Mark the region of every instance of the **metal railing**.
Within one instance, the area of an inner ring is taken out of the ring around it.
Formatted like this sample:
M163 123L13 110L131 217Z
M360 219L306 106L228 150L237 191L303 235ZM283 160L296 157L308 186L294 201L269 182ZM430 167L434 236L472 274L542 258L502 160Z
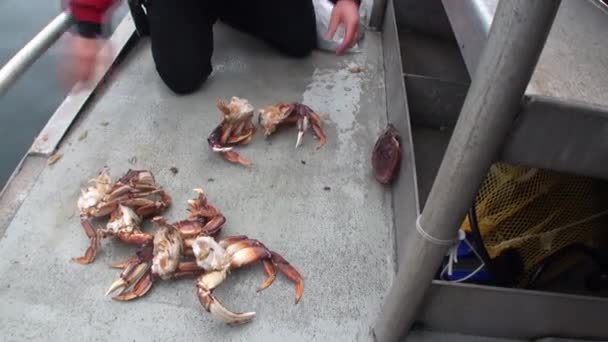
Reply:
M63 11L31 40L12 58L0 69L0 97L4 95L10 88L31 66L37 60L68 30L72 23L72 17L67 13Z
M519 110L522 98L534 71L559 7L561 0L546 1L510 0L499 2L489 33L457 122L423 210L415 223L416 234L412 234L403 245L404 251L397 263L399 268L392 285L384 300L384 304L372 330L375 341L381 342L398 341L411 326L425 298L426 293L447 250L458 242L458 230L474 199L481 183L507 135Z

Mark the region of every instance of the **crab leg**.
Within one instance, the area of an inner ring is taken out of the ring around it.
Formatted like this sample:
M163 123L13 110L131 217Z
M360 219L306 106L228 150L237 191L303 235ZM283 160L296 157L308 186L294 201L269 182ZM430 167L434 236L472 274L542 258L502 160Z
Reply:
M295 283L296 287L295 301L296 305L300 301L303 291L303 280L301 274L288 262L278 253L268 250L267 247L257 240L247 238L246 236L232 236L224 238L220 242L220 246L224 247L229 255L233 255L232 259L231 270L245 266L261 259L263 263L264 271L267 277L259 291L263 290L271 285L276 277L276 268L290 280ZM264 251L255 251L259 254L257 258L251 259L251 252L249 247L254 247ZM234 262L246 262L239 266L235 267ZM248 254L242 255L240 254L244 249Z
M300 301L303 291L303 281L302 277L298 271L278 253L270 251L262 244L258 241L254 240L244 240L255 247L244 248L234 253L231 263L231 270L246 266L259 260L263 260L264 271L267 277L263 284L261 289L264 289L271 285L276 277L276 268L290 280L295 283L296 287L295 296L295 305ZM244 242L239 242L234 245L244 245ZM272 264L272 269L268 263L269 259ZM227 251L232 247L230 246Z
M81 216L81 224L86 234L90 240L90 244L85 253L84 256L73 258L73 262L74 261L80 264L88 264L94 261L97 252L97 248L99 243L99 237L96 231L93 227L93 224L90 218Z
M296 286L295 303L296 305L300 301L303 291L303 280L301 274L279 254L275 252L271 252L272 258L272 263L278 268L280 272L293 282L294 282Z
M219 242L220 246L224 247L222 248L227 248L229 245L234 244L234 243L239 241L248 239L248 237L244 235L237 235L235 236L230 236L222 238Z
M136 212L139 216L144 217L148 217L153 215L157 215L170 206L172 202L172 198L166 192L161 192L161 197L160 201L150 201L144 205L137 208Z
M194 238L201 234L205 225L205 219L187 219L185 220L179 221L174 224L179 231L183 239L187 239Z
M205 271L199 267L198 266L195 261L189 261L187 262L181 262L178 267L178 268L173 276L174 279L186 278L189 277L202 275L201 274Z
M326 142L326 138L323 131L322 131L321 127L314 125L312 125L313 130L315 134L319 139L319 143L316 149L320 149L324 146Z
M276 268L296 285L295 304L300 301L303 291L303 282L302 277L298 271L285 260L282 256L275 252L269 251L263 244L256 240L246 239L232 244L226 248L226 252L232 256L230 271L249 265L259 260L263 260L264 271L267 277L259 291L264 289L271 285L276 277Z
M246 124L246 120L250 119L247 117L245 117L237 123L236 124L233 129L230 136L237 137L244 135L243 132L243 131L245 128ZM227 142L230 141L231 138L230 137L227 141Z
M222 146L226 144L232 133L232 126L228 125L225 126L224 129L220 138L220 143Z
M124 269L129 264L136 261L138 258L138 256L136 255L123 262L118 262L111 264L112 269L113 268Z
M259 241L250 239L244 239L242 240L231 244L226 248L226 252L230 255L233 255L231 266L231 270L233 270L248 265L260 260L262 261L264 273L266 274L267 278L257 292L264 290L272 284L276 278L276 268L270 260L272 255L270 253ZM255 251L249 249L241 253L244 249L250 247L256 247ZM252 258L252 252L254 256Z
M220 241L220 246L226 249L226 253L231 255L240 250L247 247L260 246L265 249L266 247L257 240L250 239L246 236L243 235L239 236L232 236L224 238ZM258 292L263 290L270 286L274 281L276 277L276 268L269 258L263 259L262 260L264 272L267 277L263 284L258 290ZM266 255L269 257L270 255Z
M205 218L211 218L215 217L219 213L217 209L214 207L210 205L206 205L205 207L200 208L194 207L187 210L190 212L189 217L191 219L196 219L200 217Z
M276 268L273 263L269 260L265 259L266 260L262 260L263 267L264 273L265 273L267 277L262 286L256 291L259 292L269 287L273 283L276 278L277 271Z
M230 137L227 141L228 144L241 144L245 145L249 143L252 139L252 138L255 133L255 127L252 126L244 129L244 132L235 136Z
M124 185L126 186L121 187L119 192L118 190L111 193L108 197L108 202L113 201L119 202L123 204L129 200L136 199L163 193L163 190L155 188L149 191L143 192L136 192L132 187Z
M207 223L202 229L201 234L212 236L219 232L219 231L223 225L226 221L225 217L224 216L220 214L208 222Z
M311 124L311 126L315 135L316 135L319 140L319 145L318 143L317 149L321 148L325 145L326 141L326 137L321 127L321 120L319 116L317 114L310 110L307 114Z
M227 160L234 163L238 163L247 166L251 164L249 160L245 158L240 156L237 152L231 150L222 152L223 157Z
M115 235L122 241L128 244L142 245L153 240L153 236L147 233L143 232L124 232L120 231Z

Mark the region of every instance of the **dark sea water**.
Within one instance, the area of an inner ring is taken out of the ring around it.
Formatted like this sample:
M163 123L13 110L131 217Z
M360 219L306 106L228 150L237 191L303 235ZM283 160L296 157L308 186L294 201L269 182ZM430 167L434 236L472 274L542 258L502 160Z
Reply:
M63 52L61 39L38 60L20 80L10 89L4 97L0 97L0 191L17 165L31 145L34 139L63 100L66 94L60 83L58 68ZM0 0L0 62L2 66L44 27L61 12L61 0ZM112 19L112 31L127 12L124 2L115 13Z

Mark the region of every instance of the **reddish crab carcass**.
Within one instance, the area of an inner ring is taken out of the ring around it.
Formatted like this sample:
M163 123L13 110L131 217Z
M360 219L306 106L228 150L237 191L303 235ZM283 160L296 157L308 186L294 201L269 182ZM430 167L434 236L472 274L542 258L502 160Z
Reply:
M217 102L217 107L222 113L221 123L212 131L207 140L212 151L219 153L228 161L245 165L251 164L251 162L234 151L234 146L249 144L255 134L256 128L252 121L254 113L254 108L247 100L236 97L232 97L229 104L220 99Z
M398 174L402 157L401 146L401 139L398 131L393 125L389 124L387 128L385 129L376 142L372 154L372 165L375 177L381 184L388 184L393 181Z
M237 313L227 310L213 294L213 290L222 283L230 272L259 261L263 263L263 270L267 277L258 292L268 287L273 283L278 270L296 284L296 305L299 301L303 291L303 281L300 273L279 254L268 249L259 241L243 236L231 236L217 240L213 237L218 233L225 220L216 208L208 204L202 190L198 189L199 198L190 201L190 215L188 219L169 225L162 216L155 217L153 221L158 227L153 239L143 244L135 256L126 262L115 266L123 269L118 279L114 281L107 292L107 295L116 291L121 291L114 299L121 301L127 301L141 297L147 294L156 280L161 279L166 280L197 276L197 295L204 308L214 316L231 325L246 323L254 318L255 312Z
M319 115L312 110L309 106L299 103L278 103L280 104L268 106L259 110L259 115L258 120L260 125L263 129L266 136L273 134L279 126L289 124L296 124L298 130L298 134L296 142L296 149L300 146L302 139L304 133L311 127L314 135L320 140L317 149L323 147L326 142L326 136L322 129L322 123Z
M154 242L145 244L135 257L126 263L120 277L114 281L107 293L107 295L121 288L121 293L113 299L127 301L144 296L151 288L155 280L160 279L164 280L198 276L196 283L198 299L206 311L229 325L235 325L247 323L255 317L255 312L236 313L225 308L221 302L214 296L213 291L227 278L228 274L238 269L261 261L267 278L258 291L265 289L275 281L277 270L296 284L295 304L300 301L303 291L303 279L299 272L280 255L268 249L259 241L243 236L230 236L217 241L211 236L198 236L192 246L194 259L186 257L184 253L185 246L178 228L165 222L160 216L154 220L160 227L155 235Z
M143 218L159 214L171 205L171 198L156 182L152 172L145 170L130 170L114 184L110 178L108 168L104 168L95 179L91 180L93 184L86 189L82 191L77 203L79 208L81 225L90 241L90 245L83 256L72 259L81 264L87 264L93 262L96 256L101 240L109 236L115 237L124 242L132 244L142 244L152 239L151 235L141 231L140 226ZM104 228L94 228L93 218L109 217L109 221Z
M106 295L122 288L122 293L113 298L122 301L133 299L145 295L150 289L155 278L167 279L184 277L202 273L194 262L181 262L182 256L193 256L191 245L198 236L214 236L218 234L225 222L225 218L214 205L209 204L203 189L194 189L198 198L189 200L188 218L177 222L173 224L169 224L160 216L153 218L152 222L158 227L153 238L145 242L133 257L126 262L114 264L114 267L123 269L121 275L112 285ZM124 291L132 285L134 285L130 292Z
M214 296L213 291L225 280L229 273L235 270L252 264L258 261L262 261L264 273L267 277L258 292L270 286L276 277L277 269L290 280L296 284L295 305L300 301L303 291L303 279L299 272L280 255L270 250L257 240L250 239L246 236L232 236L223 238L217 241L210 237L201 236L196 239L193 249L197 265L205 271L197 280L197 295L204 308L215 317L230 325L237 325L249 322L255 317L255 312L236 313L226 309L218 299Z

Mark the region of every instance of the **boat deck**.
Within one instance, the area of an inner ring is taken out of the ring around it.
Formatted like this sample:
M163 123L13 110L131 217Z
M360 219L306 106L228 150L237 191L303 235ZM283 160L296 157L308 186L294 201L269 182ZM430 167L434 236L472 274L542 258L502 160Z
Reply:
M379 133L387 125L382 40L380 34L368 31L359 52L342 57L319 51L305 59L286 59L251 37L217 25L213 74L201 90L189 96L176 96L161 82L154 68L147 38L137 42L112 70L73 122L65 115L48 125L54 132L47 139L59 141L58 150L63 156L55 165L47 165L48 144L35 145L0 196L0 326L3 340L156 340L287 341L367 341L395 271L394 215L391 191L375 182L370 167L371 150ZM150 169L173 198L173 206L164 214L170 222L186 217L186 200L194 197L193 188L204 187L211 202L228 218L222 235L244 234L262 241L297 267L304 276L304 295L298 306L293 304L294 286L281 277L267 291L255 292L265 277L259 265L234 272L215 293L229 309L257 311L257 317L251 324L229 328L204 311L195 295L194 280L157 282L147 297L123 304L103 295L119 272L109 266L132 255L135 249L115 241L105 240L95 263L83 267L70 259L83 253L89 243L80 225L76 204L81 188L106 165L115 178L130 169ZM251 144L238 150L254 163L249 168L228 163L210 151L205 140L220 118L214 101L235 96L247 98L256 107L283 101L300 101L321 113L329 142L318 152L312 135L306 135L302 146L295 150L296 129L282 130L267 140L258 133ZM499 339L413 330L407 341L507 341ZM84 98L75 96L59 109L72 109ZM353 63L365 69L355 74L348 70ZM67 121L67 130L57 131Z
M315 52L309 59L286 59L252 38L220 25L217 29L213 74L201 90L190 96L176 96L161 82L154 68L147 39L139 41L107 79L64 136L58 150L64 156L52 167L29 158L24 165L35 163L41 172L30 176L30 191L7 191L4 196L21 196L22 204L11 213L4 209L0 256L0 326L8 339L87 340L130 340L193 339L236 341L365 340L394 274L391 192L374 181L370 168L370 153L377 135L386 124L386 115L380 35L368 33L360 52L340 58L325 52ZM108 266L133 254L133 248L106 239L95 263L83 267L70 259L83 253L89 243L80 226L76 203L81 187L107 164L115 178L129 169L150 169L175 200L165 217L174 221L186 217L187 199L194 197L193 188L203 187L211 200L227 217L223 235L244 234L260 240L298 267L305 279L303 301L294 306L294 286L282 277L266 291L255 293L264 278L260 265L236 272L216 292L229 309L257 311L257 316L253 323L235 329L223 325L204 312L195 295L194 280L159 282L145 298L127 303L115 302L103 294L119 272ZM283 101L302 101L323 115L328 142L322 150L315 150L316 142L309 133L300 148L295 150L296 129L285 130L265 140L259 132L251 144L238 151L254 163L248 168L231 164L210 151L205 140L220 118L214 101L235 96L247 98L256 107ZM365 67L365 73L350 73L349 62ZM174 176L172 166L180 170Z

